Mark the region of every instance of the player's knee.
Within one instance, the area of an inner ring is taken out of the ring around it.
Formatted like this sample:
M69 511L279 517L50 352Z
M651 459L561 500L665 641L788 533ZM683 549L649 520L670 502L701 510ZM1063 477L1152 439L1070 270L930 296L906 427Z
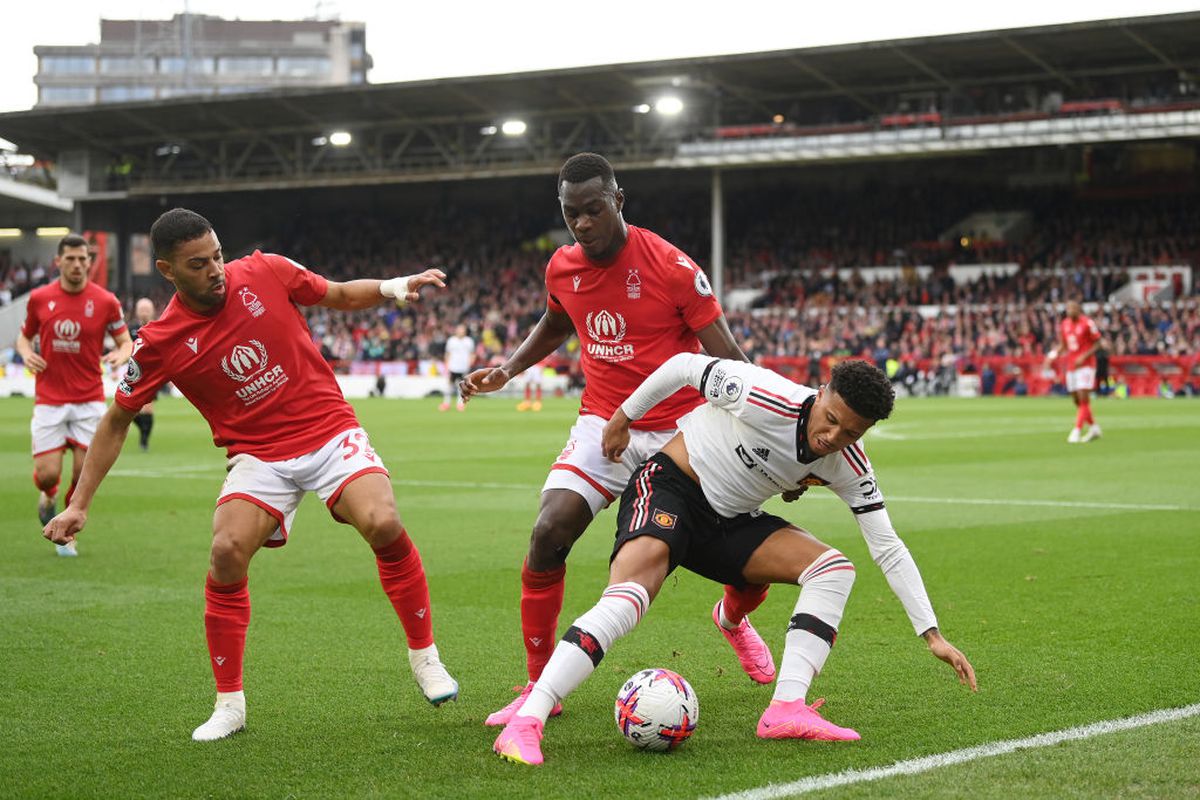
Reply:
M551 515L541 514L534 525L530 545L530 562L539 564L542 569L554 568L564 563L578 535L574 529L562 520Z
M246 572L252 552L250 548L245 547L232 532L217 529L214 533L211 549L210 560L212 574L221 582L229 582L240 579Z
M40 467L35 467L34 476L34 481L38 489L41 491L47 492L54 488L59 479L58 475L48 467Z
M374 548L384 547L396 540L404 531L402 524L395 513L387 513L381 512L368 514L366 518L360 525L359 530L364 539Z

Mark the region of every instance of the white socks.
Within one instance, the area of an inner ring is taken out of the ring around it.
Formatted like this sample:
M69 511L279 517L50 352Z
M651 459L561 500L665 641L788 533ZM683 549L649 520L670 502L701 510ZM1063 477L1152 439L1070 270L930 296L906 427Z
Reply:
M773 700L789 702L805 698L811 682L822 668L834 643L847 600L855 578L855 569L849 559L836 549L829 549L820 555L799 578L801 592L786 635L785 648L777 679Z
M574 690L592 673L608 649L618 639L630 632L642 617L650 602L648 591L638 583L627 582L609 585L595 606L576 620L561 639L526 701L515 716L535 717L544 723L553 707Z

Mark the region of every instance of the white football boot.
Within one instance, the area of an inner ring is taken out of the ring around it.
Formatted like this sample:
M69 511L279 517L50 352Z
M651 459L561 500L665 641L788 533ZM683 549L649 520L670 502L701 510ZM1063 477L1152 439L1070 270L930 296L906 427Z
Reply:
M1083 442L1089 442L1099 438L1103 435L1099 425L1093 423L1086 434L1082 439Z
M195 741L214 741L228 737L245 729L246 709L244 692L219 693L213 713L209 720L194 730L191 737Z
M424 695L435 707L446 702L456 700L459 690L459 684L450 675L440 660L436 644L426 648L408 651L410 665L415 679Z
M58 556L63 557L77 557L78 554L75 542L71 541L64 545L55 544L55 548Z
M1080 443L1083 441L1081 428L1073 428L1067 439L1067 443Z

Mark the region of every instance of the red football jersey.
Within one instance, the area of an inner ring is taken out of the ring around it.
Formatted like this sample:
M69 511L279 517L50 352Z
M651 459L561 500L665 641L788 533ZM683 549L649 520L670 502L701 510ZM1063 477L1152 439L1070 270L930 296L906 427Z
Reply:
M39 353L47 362L46 369L35 377L35 403L49 405L104 401L101 364L105 333L120 334L126 327L120 303L115 295L91 281L78 293L66 293L58 280L31 292L22 333L31 340L35 334L40 337Z
M630 225L628 239L613 263L600 267L586 258L578 244L562 247L551 258L545 275L550 309L570 316L580 340L582 365L586 382L579 413L611 418L617 407L662 363L679 352L700 352L701 347L695 333L721 317L722 311L703 272L683 252L650 231ZM703 401L696 390L687 386L632 424L635 429L662 430L674 428L677 419Z
M225 447L229 455L248 453L273 462L303 455L319 448L337 433L359 425L353 411L345 399L328 364L323 360L297 305L314 305L326 295L328 281L284 257L258 252L225 265L226 301L214 314L199 314L173 297L160 318L141 327L125 378L118 387L116 402L134 412L150 401L165 382L172 382L209 423L216 446Z
M1060 324L1060 333L1067 350L1067 370L1075 369L1075 359L1100 339L1100 334L1096 325L1089 317L1081 314L1077 320L1072 320L1068 317L1064 317ZM1078 367L1095 367L1097 363L1093 354Z

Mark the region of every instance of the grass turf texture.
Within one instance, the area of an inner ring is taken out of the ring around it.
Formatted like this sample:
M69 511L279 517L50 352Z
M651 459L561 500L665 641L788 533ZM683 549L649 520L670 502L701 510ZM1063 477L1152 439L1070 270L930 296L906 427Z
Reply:
M950 668L928 655L870 557L848 510L825 489L794 503L768 506L854 558L859 574L835 649L810 698L828 697L827 716L864 734L853 744L758 741L753 728L772 691L747 680L708 616L720 588L683 571L670 578L641 626L615 647L547 729L545 766L536 770L502 762L490 752L495 731L481 723L525 676L518 624L519 571L545 470L563 444L577 404L553 399L541 414L518 414L508 399L474 401L465 414L436 412L436 401L360 401L355 408L392 473L401 514L421 550L430 582L439 648L463 690L459 701L435 710L423 700L408 672L401 629L379 587L370 551L352 529L334 523L314 496L305 499L287 547L258 554L250 571L253 612L247 652L248 731L222 743L194 744L188 734L209 715L213 692L201 622L211 514L225 464L197 413L180 399L159 402L150 453L139 453L134 432L93 507L78 559L59 559L39 534L28 452L29 400L0 399L0 641L5 692L0 720L0 795L21 797L472 796L704 796L891 762L1200 701L1199 493L1200 408L1190 401L1097 401L1104 438L1088 445L1065 444L1074 413L1067 399L901 400L893 417L865 440L898 530L918 560L946 635L970 656L981 681L978 695L958 686ZM1200 791L1200 725L1194 719L845 789L857 797L913 796L1196 796ZM688 677L702 701L698 732L682 750L666 756L633 751L611 721L613 697L627 675L649 666L666 666ZM609 508L576 545L570 560L561 630L594 602L604 584L615 516ZM778 656L797 590L778 585L753 619Z

